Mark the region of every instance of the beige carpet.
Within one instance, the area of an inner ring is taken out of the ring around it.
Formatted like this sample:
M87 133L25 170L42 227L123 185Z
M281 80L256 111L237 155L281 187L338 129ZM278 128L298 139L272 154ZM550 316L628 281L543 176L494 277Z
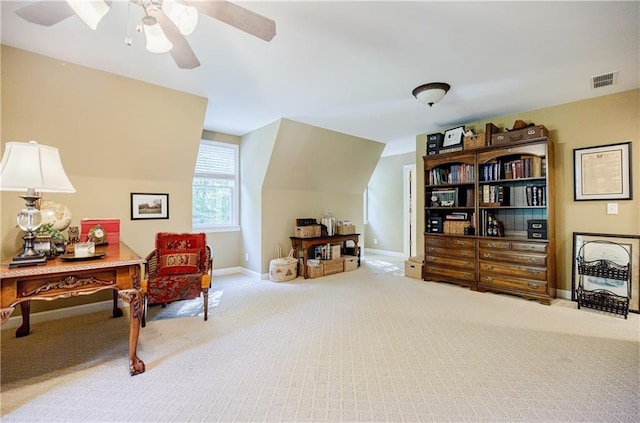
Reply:
M628 319L588 310L577 310L574 303L558 299L551 307L509 296L475 292L448 284L430 283L403 277L401 261L372 257L357 271L322 278L281 283L231 276L215 278L209 322L200 317L156 318L162 310L157 308L140 335L139 356L147 363L146 373L130 378L127 368L127 319L112 319L107 312L33 325L31 336L15 340L12 330L2 330L1 360L2 421L214 422L283 421L469 422L558 421L639 422L640 321L638 314L630 314Z

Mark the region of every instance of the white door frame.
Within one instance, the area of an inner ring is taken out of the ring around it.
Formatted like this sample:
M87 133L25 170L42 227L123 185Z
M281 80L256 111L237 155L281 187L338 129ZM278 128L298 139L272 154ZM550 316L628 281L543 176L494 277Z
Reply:
M404 256L409 257L417 254L417 248L416 211L417 192L416 185L417 181L416 174L416 164L403 165L403 234Z

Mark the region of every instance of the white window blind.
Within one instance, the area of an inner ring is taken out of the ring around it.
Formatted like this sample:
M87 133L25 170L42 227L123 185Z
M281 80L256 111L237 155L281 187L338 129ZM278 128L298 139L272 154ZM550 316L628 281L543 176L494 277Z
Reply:
M200 144L194 172L193 185L193 206L192 225L195 230L229 230L237 227L239 219L238 194L238 146L234 144L229 144L206 140L202 140Z

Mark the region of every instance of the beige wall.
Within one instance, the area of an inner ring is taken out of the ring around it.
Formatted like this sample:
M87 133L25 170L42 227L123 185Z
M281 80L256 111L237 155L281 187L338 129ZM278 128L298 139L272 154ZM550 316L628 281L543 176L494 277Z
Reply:
M406 245L404 237L405 233L403 215L405 198L404 185L404 165L415 164L415 156L413 153L390 156L381 158L368 184L368 214L369 220L365 232L366 237L364 247L390 252L404 253ZM374 243L375 238L378 242Z
M363 209L362 194L384 148L384 144L288 120L283 118L280 123L264 180L261 202L262 235L261 242L262 254L261 273L268 272L269 262L274 256L275 245L281 244L286 254L291 247L290 237L293 233L296 218L315 218L319 220L327 210L332 211L338 220L351 220L359 231L363 230Z
M243 136L241 147L241 221L244 250L243 267L257 273L263 273L263 253L262 249L263 229L264 222L262 218L263 214L263 186L270 159L276 140L279 127L281 122L277 121Z
M2 45L2 141L35 141L58 148L66 171L77 191L73 194L45 195L45 199L63 202L71 208L75 226L84 217L113 217L121 220L121 239L142 256L152 249L155 231L187 231L191 230L191 190L184 190L185 184L191 184L207 99L75 65ZM156 192L169 194L170 220L130 221L130 192ZM13 192L2 192L2 250L3 258L16 250L14 213L25 205Z
M557 256L557 275L558 289L570 292L571 288L572 254L573 232L590 232L616 234L640 234L640 183L637 183L640 170L640 89L629 91L522 113L488 119L500 128L511 128L517 119L545 126L550 132L549 138L554 143L555 163L555 211ZM613 201L574 201L573 168L573 149L578 148L624 142L631 141L633 200L617 201L619 214L615 215L606 215L606 204ZM422 158L425 153L426 133L416 137L416 161L422 170ZM418 226L419 234L424 234L424 197L418 194ZM467 124L482 133L486 121ZM424 186L424 172L418 172L418 187ZM419 251L424 252L423 239L419 239Z
M73 216L72 224L78 225L82 217L113 217L121 220L120 238L143 258L153 247L154 234L159 231L191 231L191 192L190 188L207 102L204 98L79 66L2 45L2 121L2 142L33 140L58 148L66 171L77 192L73 194L46 194L43 198L68 204ZM21 249L21 235L15 224L15 214L25 205L16 192L1 192L0 197L0 220L1 260L6 261ZM168 193L170 201L170 220L130 221L130 192L147 192ZM60 304L34 304L34 312Z

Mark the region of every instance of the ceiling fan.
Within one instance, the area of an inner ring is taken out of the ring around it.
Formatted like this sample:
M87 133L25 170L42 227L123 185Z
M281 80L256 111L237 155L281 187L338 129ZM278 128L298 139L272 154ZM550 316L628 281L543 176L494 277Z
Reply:
M224 0L130 0L130 2L141 7L144 11L144 17L138 22L137 30L145 33L147 50L156 53L169 52L180 69L192 69L198 67L200 63L190 46L185 36L190 34L196 27L199 13L209 16L266 41L270 41L276 34L274 21L247 9ZM39 0L16 10L16 14L29 22L45 26L51 26L76 14L90 27L95 30L99 22L110 9L112 0L71 0L61 1ZM131 46L131 38L127 35L125 42Z

